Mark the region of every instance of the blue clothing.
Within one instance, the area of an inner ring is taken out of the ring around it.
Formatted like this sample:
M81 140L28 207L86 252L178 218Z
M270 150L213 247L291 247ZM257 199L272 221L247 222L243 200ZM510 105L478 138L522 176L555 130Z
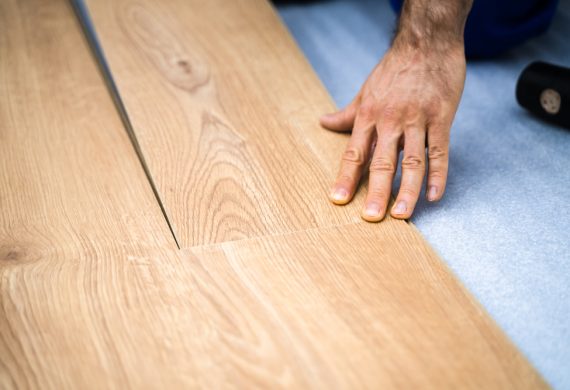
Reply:
M465 50L468 58L483 58L495 56L504 52L547 30L554 15L559 0L474 0L473 7L467 20L465 31ZM390 0L392 7L399 13L402 6L403 0Z

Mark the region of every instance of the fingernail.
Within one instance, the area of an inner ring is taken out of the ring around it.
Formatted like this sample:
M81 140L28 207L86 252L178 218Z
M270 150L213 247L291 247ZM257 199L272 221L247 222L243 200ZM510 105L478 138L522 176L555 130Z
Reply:
M406 206L406 202L404 201L399 201L395 206L392 211L396 214L405 214L406 212L407 207Z
M377 217L380 211L379 206L378 204L372 203L367 205L365 210L364 213L368 216L373 217Z
M436 200L438 193L437 187L435 186L430 186L428 190L428 199L429 201L433 201Z
M345 200L348 196L348 192L344 189L343 188L339 188L335 190L332 195L332 198L337 201L341 201Z

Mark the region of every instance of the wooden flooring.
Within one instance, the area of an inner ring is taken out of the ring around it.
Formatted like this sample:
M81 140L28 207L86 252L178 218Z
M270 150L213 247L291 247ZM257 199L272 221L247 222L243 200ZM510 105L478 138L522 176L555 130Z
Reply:
M315 123L319 113L333 108L329 98L269 5L263 1L90 0L86 3L143 156L137 155L70 4L64 0L3 0L0 4L0 388L399 388L547 388L542 378L449 271L411 224L390 219L375 225L359 221L359 201L347 207L332 207L325 196L346 137L322 131ZM178 249L139 157L144 160L182 249Z
M114 242L139 242L148 245L173 247L173 240L135 153L79 29L79 25L68 4L61 0L45 2L33 0L4 0L0 6L0 86L0 192L1 206L0 233L1 253L18 264L22 259L39 257L47 249L64 252L101 247Z
M318 113L331 111L334 105L267 1L198 1L174 0L168 1L142 0L135 1L95 0L86 3L102 48L142 150L180 244L184 247L341 224L358 221L362 200L343 208L335 207L326 199L344 144L345 137L323 131L318 125Z

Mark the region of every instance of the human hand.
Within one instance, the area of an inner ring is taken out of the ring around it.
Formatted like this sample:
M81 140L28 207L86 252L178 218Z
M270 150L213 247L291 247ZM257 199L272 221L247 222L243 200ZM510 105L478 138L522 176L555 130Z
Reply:
M362 216L365 220L373 222L382 220L385 216L392 189L392 183L397 166L399 151L403 149L402 178L398 195L391 212L392 217L404 219L411 216L420 194L426 167L426 145L428 158L427 197L428 201L438 201L443 195L447 179L450 128L458 106L464 85L466 68L463 46L459 44L451 45L444 51L431 52L404 45L395 44L372 72L356 97L344 110L321 117L321 125L333 131L353 131L342 158L340 170L331 192L331 200L336 204L346 204L352 199L365 168L369 162L369 185Z

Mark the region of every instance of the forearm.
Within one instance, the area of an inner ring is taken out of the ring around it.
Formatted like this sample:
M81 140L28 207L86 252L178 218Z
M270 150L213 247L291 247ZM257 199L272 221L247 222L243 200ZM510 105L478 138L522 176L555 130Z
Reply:
M473 0L405 0L401 13L395 38L393 44L394 48L407 47L423 50L445 50L451 47L463 47L463 36L466 19L471 9Z

